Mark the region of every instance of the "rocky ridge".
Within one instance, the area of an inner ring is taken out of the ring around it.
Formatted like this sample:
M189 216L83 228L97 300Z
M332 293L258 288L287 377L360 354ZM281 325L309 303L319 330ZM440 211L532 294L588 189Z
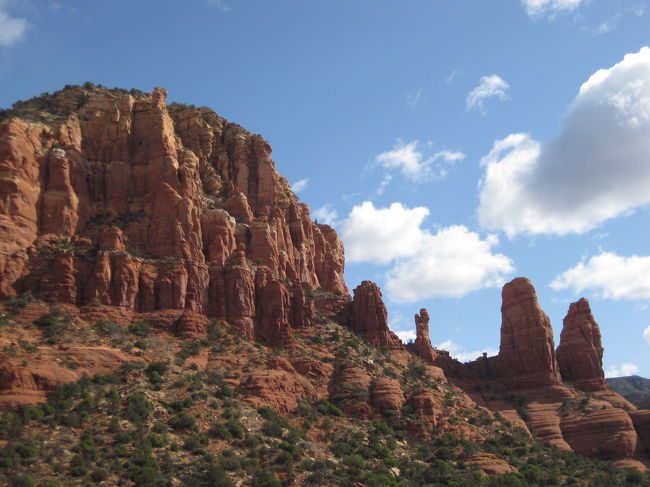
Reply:
M445 432L481 444L496 433L485 424L509 425L565 450L614 460L623 465L646 469L650 463L647 416L605 386L602 371L602 346L598 326L585 299L571 305L556 352L549 318L541 309L531 282L521 277L504 286L500 354L463 364L431 346L427 309L416 315L417 340L406 348L388 326L387 312L377 285L364 280L350 297L343 279L344 255L342 243L332 228L312 222L307 206L299 202L275 169L266 140L222 119L209 109L166 104L166 91L157 88L151 94L122 92L93 86L68 88L53 95L44 110L23 118L8 116L0 125L0 186L5 197L0 203L0 292L5 296L0 371L0 406L11 407L42 402L54 387L89 376L104 374L130 363L169 361L189 344L213 343L186 362L201 374L218 371L244 402L288 416L305 402L328 400L351 418L393 420L416 437L428 442ZM487 453L472 457L484 472L505 474L517 468ZM145 323L154 346L115 339ZM229 338L262 344L246 353L223 352L222 340ZM218 340L211 331L217 324L230 330ZM361 343L353 334L340 341L350 329L373 347ZM328 336L339 348L325 347L322 336Z

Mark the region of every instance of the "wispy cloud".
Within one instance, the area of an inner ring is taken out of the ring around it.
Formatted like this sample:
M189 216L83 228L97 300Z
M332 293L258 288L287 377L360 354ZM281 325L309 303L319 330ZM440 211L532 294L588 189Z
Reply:
M10 46L24 38L29 25L26 19L11 16L3 7L4 1L0 5L0 46Z
M407 94L407 101L406 105L409 111L409 113L413 113L415 109L421 100L422 90L423 89L419 89L414 93Z
M375 195L377 196L381 196L383 194L390 183L394 177L390 174L386 173L382 179L382 180L378 186L375 191Z
M597 26L595 28L585 27L585 30L595 35L599 35L606 34L616 29L619 25L624 16L631 15L638 17L644 16L645 10L645 5L638 5L628 8L620 9L610 17L602 22Z
M296 193L300 193L302 191L306 188L309 182L309 178L304 178L306 179L302 179L295 182L291 185L291 189Z
M643 332L643 337L647 344L650 345L650 326L648 326Z
M226 4L225 0L207 0L207 4L214 6L220 10L224 12L228 12L232 10L232 8L227 4Z
M458 68L455 68L444 80L444 84L447 85L451 85L456 79L462 75L462 71Z
M409 180L415 182L429 182L445 178L451 167L459 161L464 159L465 155L461 152L445 150L436 152L428 157L425 152L427 146L431 147L431 143L425 144L425 149L420 149L418 140L406 143L399 138L391 151L384 152L376 156L375 163L387 171L396 170ZM382 182L384 188L391 180L386 178Z
M600 35L608 33L612 31L617 28L620 21L623 15L621 12L617 12L612 16L599 24L596 28L588 29L591 33L596 35Z
M498 75L492 74L493 75L481 77L478 85L470 91L466 98L466 103L467 109L477 109L485 114L484 101L490 98L496 98L502 101L509 99L506 93L510 86L510 85Z
M521 0L521 3L529 17L536 19L543 18L549 20L553 20L559 15L570 13L576 11L580 6L585 4L589 0Z

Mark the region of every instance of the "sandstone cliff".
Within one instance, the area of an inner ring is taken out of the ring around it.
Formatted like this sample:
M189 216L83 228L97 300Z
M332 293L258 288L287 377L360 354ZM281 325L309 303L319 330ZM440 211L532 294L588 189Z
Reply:
M209 109L166 104L166 90L156 89L150 94L130 94L92 87L70 87L52 96L53 114L42 113L33 121L10 117L0 124L0 291L5 297L28 290L43 297L79 306L99 303L145 312L163 309L187 309L237 325L242 334L273 343L287 343L292 328L303 329L313 325L314 307L305 296L304 289L320 289L339 296L348 294L343 278L343 245L332 228L312 222L308 207L297 200L286 181L275 170L267 141L223 119Z

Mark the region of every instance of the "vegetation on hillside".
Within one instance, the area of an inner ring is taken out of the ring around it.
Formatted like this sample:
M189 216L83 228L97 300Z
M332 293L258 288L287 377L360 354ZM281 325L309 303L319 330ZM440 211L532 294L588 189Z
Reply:
M151 329L146 323L136 322L125 328L111 321L97 321L80 334L78 320L74 322L75 331L58 325L72 320L53 304L53 311L37 324L17 324L9 311L3 325L5 332L20 326L41 331L42 341L31 346L36 355L40 344L65 343L82 335L89 343L106 343L141 355L143 361L126 364L113 374L97 375L57 387L43 404L3 412L0 421L0 485L45 487L103 485L142 486L225 486L278 487L284 485L366 487L403 486L546 486L567 485L609 486L650 485L650 475L616 468L612 463L590 459L531 440L529 436L481 409L463 410L454 386L430 378L415 358L407 367L391 361L389 351L373 348L343 327L321 318L316 334L295 336L300 346L292 350L271 349L245 340L226 324L212 323L208 339L197 341L180 340ZM353 364L371 366L374 373L399 379L405 390L427 386L439 392L450 416L480 426L488 439L481 444L440 429L431 441L419 441L407 433L408 423L414 420L407 404L401 412L363 420L346 417L341 408L350 397L299 401L298 407L285 417L246 402L244 391L233 384L246 382L252 362L306 353L305 348L345 357ZM489 453L517 468L517 472L487 477L467 460L478 452ZM217 366L200 371L195 361L206 348L217 357L233 357L231 367ZM235 357L249 357L249 362L235 362Z

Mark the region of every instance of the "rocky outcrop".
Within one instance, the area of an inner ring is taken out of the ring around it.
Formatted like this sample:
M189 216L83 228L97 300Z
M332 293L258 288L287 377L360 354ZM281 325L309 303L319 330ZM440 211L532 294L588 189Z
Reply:
M166 104L166 90L156 88L152 93L133 96L120 91L88 87L69 87L53 95L53 106L65 106L67 110L42 117L43 123L12 118L0 123L0 287L2 296L27 290L77 306L99 303L145 312L166 309L188 310L230 322L246 337L257 337L270 343L286 343L290 328L303 331L314 325L314 307L303 291L307 287L345 296L343 245L333 228L312 222L307 205L298 202L287 181L276 172L268 142L225 120L208 109Z
M388 327L387 310L382 298L381 292L376 284L370 281L364 281L354 289L354 295L352 303L352 315L350 319L350 328L354 331L362 336L369 342L378 347L387 347L391 349L400 350L404 349L402 342Z
M288 414L294 410L298 404L299 399L312 400L316 398L315 389L307 379L292 371L272 369L263 371L254 371L240 386L246 400L258 407L267 407L280 414Z
M597 391L606 389L606 385L602 365L603 349L600 330L592 314L588 301L583 298L570 305L568 313L564 319L560 340L560 344L557 349L557 357L562 379L585 391Z
M550 319L539 306L535 290L531 282L524 278L517 278L504 286L502 293L502 317L500 351L498 357L498 376L508 389L516 389L561 384L561 380L557 363Z
M139 361L140 359L126 355L122 351L107 347L73 346L56 348L50 347L39 347L38 357L30 357L29 362L21 357L4 357L0 362L0 408L16 407L25 404L32 404L46 401L48 392L58 385L76 381L84 375L91 377L95 375L115 372L123 363Z
M488 475L502 475L508 473L515 472L516 468L511 465L506 461L492 454L481 452L480 453L476 453L468 457L465 462L471 465L475 465L479 470Z
M420 313L415 315L416 333L416 339L413 344L413 348L418 356L427 362L432 363L436 362L437 355L431 344L429 333L429 315L427 310L423 308Z
M646 455L650 456L650 410L641 410L637 411L634 411L630 413L633 423L635 429L644 447L645 447Z
M406 401L402 390L398 380L390 378L378 378L373 383L371 389L371 403L381 414L398 414Z
M643 449L630 417L626 412L618 408L607 408L587 414L581 417L568 419L562 422L561 426L564 437L574 451L584 455L606 459L614 459L629 458L639 455Z
M418 436L425 440L430 440L433 431L437 428L439 419L443 414L443 407L441 401L435 396L431 390L424 389L420 389L413 392L409 398L408 403L412 408L418 421L410 424L410 430Z
M329 386L329 397L331 401L339 405L344 412L349 415L361 419L366 419L371 415L371 410L368 403L371 378L369 374L364 370L358 367L346 365L343 365L338 367Z

